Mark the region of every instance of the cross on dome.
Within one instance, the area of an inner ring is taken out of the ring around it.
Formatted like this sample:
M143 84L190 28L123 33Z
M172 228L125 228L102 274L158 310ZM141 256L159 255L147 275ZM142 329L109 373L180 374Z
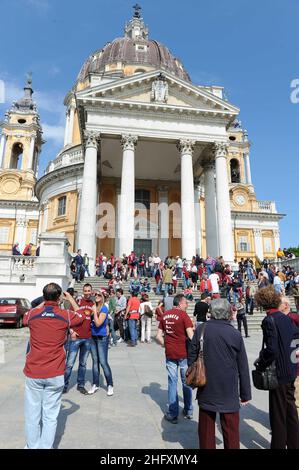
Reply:
M140 12L142 8L141 7L137 2L133 7L135 11L134 16L136 18L140 18L141 16Z

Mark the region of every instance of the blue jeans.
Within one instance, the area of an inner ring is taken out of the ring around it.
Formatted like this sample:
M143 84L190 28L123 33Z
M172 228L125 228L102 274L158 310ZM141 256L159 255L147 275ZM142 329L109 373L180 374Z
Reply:
M89 266L88 265L84 265L85 273L87 273L90 278Z
M79 387L84 387L85 383L86 365L88 356L90 351L91 339L80 339L69 342L68 353L65 375L65 387L68 386L73 367L75 363L77 356L79 350L80 350L79 359L79 366L78 371L77 382Z
M192 391L191 387L187 386L185 382L185 376L187 368L188 368L187 359L171 360L173 359L166 359L166 368L168 372L168 405L169 403L168 414L173 418L178 417L179 413L179 402L177 390L178 378L178 370L180 370L180 374L181 378L183 394L184 404L184 412L188 415L193 415L192 395Z
M129 329L131 342L134 344L137 344L137 320L129 319L128 321L128 325Z
M165 294L169 294L170 293L168 292L173 290L173 284L171 283L165 283Z
M108 322L110 333L114 344L117 344L117 340L118 340L114 327L114 318L110 319L109 318Z
M80 276L83 265L76 265L76 274L77 280L80 280Z
M182 277L183 268L178 267L177 270L177 278L181 279Z
M113 381L111 369L108 363L108 353L109 337L107 336L105 337L93 337L91 344L92 365L93 375L93 384L99 387L100 381L100 366L102 366L107 385L108 387L109 385L113 386Z
M25 428L27 447L29 449L51 449L53 445L55 437L57 425L57 420L61 405L61 400L64 383L64 375L46 379L34 379L26 377L25 388Z

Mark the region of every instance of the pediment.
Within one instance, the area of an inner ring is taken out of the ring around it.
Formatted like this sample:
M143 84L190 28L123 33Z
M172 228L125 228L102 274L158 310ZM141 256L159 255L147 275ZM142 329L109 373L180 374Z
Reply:
M116 104L132 106L144 106L158 108L167 108L172 109L201 111L208 113L228 115L238 115L239 109L220 98L214 95L202 87L195 86L172 75L164 71L155 71L127 78L115 80L112 82L97 86L77 93L77 100L81 103L86 104L90 103L94 104L107 102Z

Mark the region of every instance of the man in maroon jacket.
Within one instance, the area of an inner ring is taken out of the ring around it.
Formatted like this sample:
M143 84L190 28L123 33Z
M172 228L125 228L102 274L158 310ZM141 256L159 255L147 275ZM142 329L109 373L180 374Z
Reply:
M59 308L59 302L61 298L62 290L58 284L50 283L43 288L44 304L25 313L24 318L24 326L28 326L30 330L30 335L24 371L26 377L25 388L25 415L26 449L51 449L54 442L57 424L57 420L60 409L62 393L64 385L64 376L66 364L66 355L64 345L67 339L67 333L70 327L74 327L82 324L85 318L85 314L78 314L72 311ZM69 300L70 294L66 293L65 298Z

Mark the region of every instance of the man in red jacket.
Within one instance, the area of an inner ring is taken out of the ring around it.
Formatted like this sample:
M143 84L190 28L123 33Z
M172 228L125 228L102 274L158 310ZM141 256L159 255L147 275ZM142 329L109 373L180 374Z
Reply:
M70 327L74 327L82 324L85 318L85 314L78 314L72 311L59 308L59 302L61 298L62 290L58 284L50 283L43 288L44 304L25 313L24 318L24 326L28 326L30 330L30 335L24 371L26 377L25 388L25 415L26 449L51 449L54 442L57 424L57 420L61 405L61 399L64 386L64 375L66 364L66 355L64 346L67 339L67 333ZM65 299L70 300L71 295L65 292Z

